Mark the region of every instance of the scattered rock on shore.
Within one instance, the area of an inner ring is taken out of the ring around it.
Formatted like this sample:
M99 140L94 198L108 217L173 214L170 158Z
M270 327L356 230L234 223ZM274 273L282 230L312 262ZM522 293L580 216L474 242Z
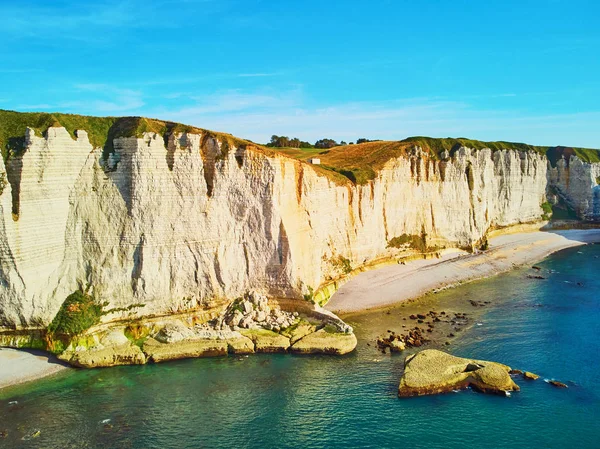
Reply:
M527 278L532 279L537 279L541 280L546 279L544 276L538 275L527 275Z

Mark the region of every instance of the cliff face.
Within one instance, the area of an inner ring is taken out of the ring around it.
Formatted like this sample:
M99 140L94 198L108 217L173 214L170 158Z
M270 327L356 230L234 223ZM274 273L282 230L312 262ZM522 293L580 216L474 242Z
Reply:
M549 169L549 182L555 189L558 194L577 215L579 217L591 221L600 221L600 163L587 163L575 156L571 156L568 161L563 158L557 161L556 166Z
M389 241L404 234L421 238L426 246L471 246L480 240L491 226L503 226L540 219L547 186L547 160L535 152L472 150L461 148L449 159L435 162L417 148L409 156L391 159L374 180L366 185L338 185L308 165L282 156L270 156L247 148L226 148L214 137L186 133L171 135L167 142L159 134L147 133L141 138L115 138L113 154L104 162L101 148L93 149L84 131L74 141L64 128L50 128L44 139L28 131L25 152L0 168L9 181L0 195L0 326L27 326L49 323L66 297L77 289L86 289L109 308L126 309L105 318L173 313L237 297L252 289L274 296L302 299L326 281L367 262L403 251L388 247Z

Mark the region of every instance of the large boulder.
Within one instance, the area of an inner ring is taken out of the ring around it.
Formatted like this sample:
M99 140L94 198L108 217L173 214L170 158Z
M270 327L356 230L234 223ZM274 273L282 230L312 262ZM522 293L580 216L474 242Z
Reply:
M520 390L509 375L510 367L494 362L467 359L453 356L438 350L429 349L407 357L405 361L405 369L399 385L398 395L402 397L435 394L471 387L481 392L506 395L507 392Z
M160 342L169 344L179 342L194 337L194 331L191 329L185 326L181 322L177 321L173 321L163 327L158 333L155 338Z

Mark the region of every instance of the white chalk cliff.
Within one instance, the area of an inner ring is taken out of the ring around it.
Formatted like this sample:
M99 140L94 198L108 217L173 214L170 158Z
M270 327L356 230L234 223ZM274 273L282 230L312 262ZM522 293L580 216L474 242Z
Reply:
M64 128L50 128L44 138L28 130L24 155L10 159L6 168L0 157L0 178L9 180L0 191L0 327L24 327L49 324L70 292L85 288L109 308L129 308L105 318L175 313L207 305L223 299L233 299L253 289L272 296L302 299L324 283L343 274L345 259L354 267L398 253L398 249L388 247L388 241L403 234L424 236L429 246L472 246L484 238L489 228L539 220L550 181L586 219L600 216L599 190L595 184L600 168L577 160L551 169L545 156L532 152L459 149L451 158L436 162L416 147L410 156L390 159L374 180L365 185L339 185L303 162L245 147L226 149L216 138L186 133L171 135L166 145L163 136L146 132L142 138L128 137L114 139L114 153L104 162L101 148L93 148L86 133L80 130L75 141Z
M554 187L556 191L576 213L581 218L592 221L600 221L600 163L587 163L575 156L566 161L564 158L557 161L556 166L549 169L549 184Z

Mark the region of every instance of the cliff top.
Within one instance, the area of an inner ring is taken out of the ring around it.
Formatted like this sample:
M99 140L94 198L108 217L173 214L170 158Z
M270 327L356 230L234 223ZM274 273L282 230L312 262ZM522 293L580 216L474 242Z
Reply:
M0 109L0 148L2 156L5 161L11 152L17 153L22 150L27 128L32 128L38 136L43 136L50 127L64 127L72 137L76 138L75 131L84 129L88 134L90 142L94 147L104 149L105 154L112 152L112 140L121 137L141 137L144 132L155 132L164 136L174 132L180 132L199 133L211 135L234 146L245 145L257 145L250 142L225 133L221 133L173 122L141 117L98 117L59 113L45 113L29 112L25 113Z
M391 159L406 154L417 145L434 159L441 159L442 152L446 151L451 155L462 146L479 150L489 147L492 151L507 150L530 151L545 155L554 166L557 160L564 156L576 155L585 162L600 162L600 150L566 147L559 146L555 147L537 146L527 144L501 141L487 142L463 138L436 138L417 136L398 141L376 141L358 144L339 146L326 150L322 150L311 148L281 148L276 150L291 157L301 160L307 160L312 157L318 157L321 162L321 167L343 175L354 183L363 184L375 178L377 172L382 169L385 163Z
M225 133L221 133L173 122L141 117L97 117L58 113L40 113L32 112L24 113L0 109L0 150L5 162L11 153L17 153L24 148L25 134L28 127L34 129L37 135L41 136L51 127L64 127L75 138L77 129L85 130L88 134L90 142L94 147L102 148L106 157L112 150L113 139L121 137L141 137L144 132L155 132L164 136L177 132L200 133L217 138L228 146L249 147L268 155L279 154L302 161L318 155L321 160L321 165L314 165L313 169L338 183L347 183L349 179L354 183L363 184L375 178L377 172L391 159L405 154L418 145L434 159L440 159L443 152L447 151L451 154L462 146L477 149L489 148L493 151L508 149L523 151L533 151L547 156L553 166L560 157L575 155L586 162L600 162L600 150L566 147L548 147L500 141L494 142L486 142L463 138L435 138L419 136L405 139L401 141L376 141L353 145L338 146L327 150L311 148L269 148Z

